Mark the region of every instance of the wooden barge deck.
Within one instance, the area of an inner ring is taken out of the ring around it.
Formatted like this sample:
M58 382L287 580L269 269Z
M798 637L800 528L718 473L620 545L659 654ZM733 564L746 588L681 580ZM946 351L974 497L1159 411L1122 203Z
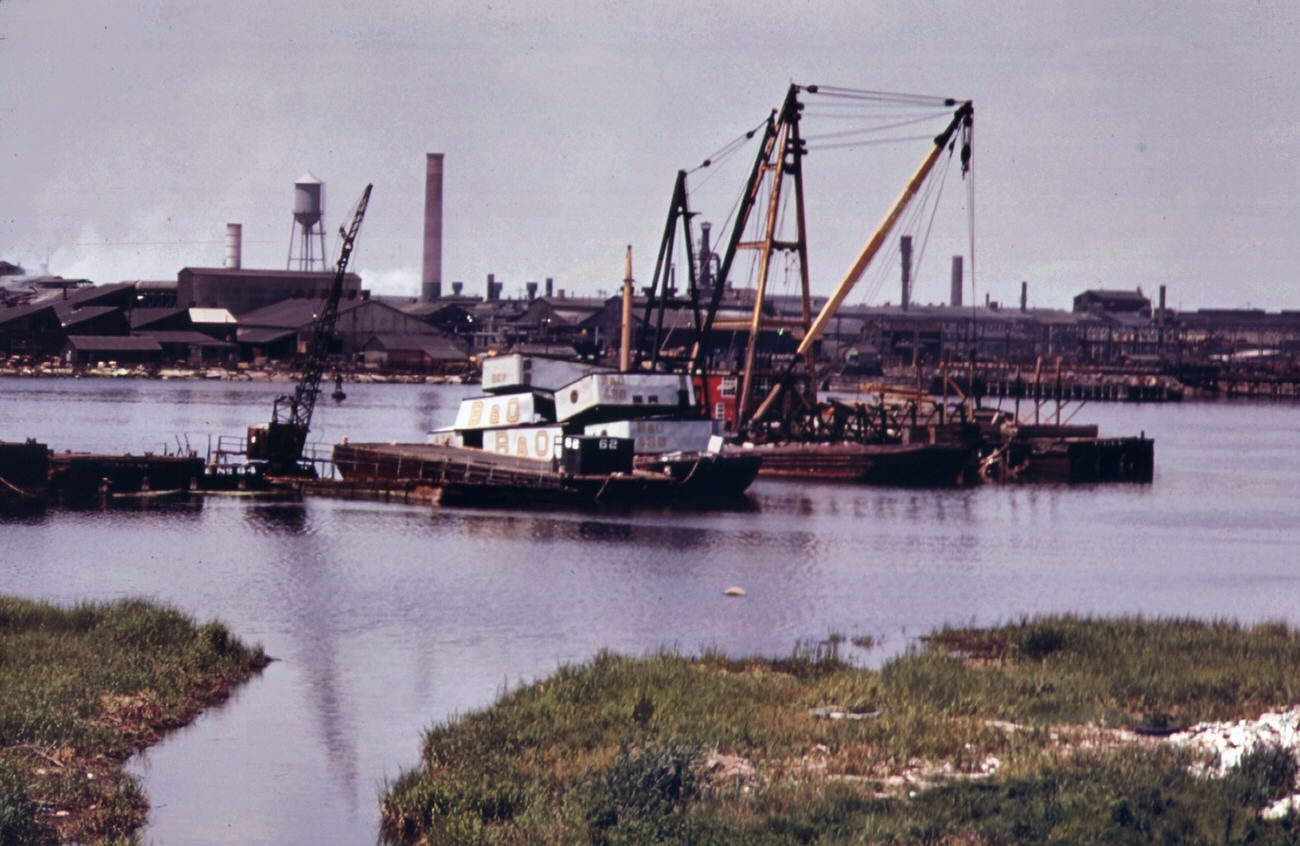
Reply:
M842 442L838 443L786 443L726 448L725 455L741 454L762 457L759 475L790 479L815 479L895 486L922 487L953 487L961 484L973 459L973 449L960 444L866 444Z

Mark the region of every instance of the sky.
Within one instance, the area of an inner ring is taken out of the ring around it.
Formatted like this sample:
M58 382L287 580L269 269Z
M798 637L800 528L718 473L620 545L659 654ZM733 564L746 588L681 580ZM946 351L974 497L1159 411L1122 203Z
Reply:
M949 254L968 254L973 221L976 296L1013 304L1027 280L1031 307L1065 308L1086 287L1168 289L1170 307L1299 309L1300 125L1294 94L1300 87L1300 5L1274 2L770 2L345 2L0 0L0 259L98 282L173 278L183 266L220 266L227 222L243 223L245 267L284 268L288 257L294 180L308 170L325 182L327 233L338 229L368 181L376 186L352 265L378 294L415 295L420 282L425 153L445 153L443 279L481 294L490 272L515 296L527 281L548 278L576 296L617 289L630 243L638 280L649 279L677 169L688 168L763 120L792 82L971 99L976 113L973 210L964 187L944 189L944 211L913 289L919 303L947 299ZM928 147L922 142L822 152L814 146L806 162L810 275L814 294L830 294ZM744 167L696 173L701 216L719 222L742 185ZM898 301L893 282L855 292L849 303Z

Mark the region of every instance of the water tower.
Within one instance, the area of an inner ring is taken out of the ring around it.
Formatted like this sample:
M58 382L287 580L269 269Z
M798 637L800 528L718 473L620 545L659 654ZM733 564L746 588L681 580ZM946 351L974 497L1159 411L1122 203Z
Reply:
M324 184L310 173L306 172L296 180L294 188L293 224L287 269L305 271L326 270L325 238L322 221L324 210Z

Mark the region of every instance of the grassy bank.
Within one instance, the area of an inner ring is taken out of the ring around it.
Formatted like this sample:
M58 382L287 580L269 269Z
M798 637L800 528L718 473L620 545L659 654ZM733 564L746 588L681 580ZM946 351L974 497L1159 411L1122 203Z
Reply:
M853 668L827 650L802 650L782 661L664 655L635 659L606 654L505 695L493 707L434 728L425 737L421 766L390 783L381 803L385 835L397 841L435 843L934 843L939 844L1189 842L1300 842L1300 829L1288 822L1264 822L1256 814L1261 805L1290 791L1296 768L1290 756L1262 748L1221 781L1190 776L1188 754L1125 730L1254 715L1270 707L1300 702L1300 635L1278 624L1245 628L1226 623L1050 618L985 630L947 629L876 671Z
M219 623L198 624L178 612L138 600L66 608L0 596L0 846L52 842L123 842L143 822L148 807L137 783L121 769L127 756L157 741L167 730L186 724L206 705L225 699L228 691L268 661L259 648L245 647Z

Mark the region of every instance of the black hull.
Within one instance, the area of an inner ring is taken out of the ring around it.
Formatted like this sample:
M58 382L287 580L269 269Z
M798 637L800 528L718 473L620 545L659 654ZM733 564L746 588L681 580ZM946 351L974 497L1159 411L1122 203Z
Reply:
M415 444L338 444L334 449L334 462L345 482L372 484L388 483L398 488L416 485L433 490L432 498L443 504L606 503L669 503L685 499L738 496L750 485L758 469L754 458L733 459L707 455L684 458L648 468L639 467L630 473L589 474L577 475L560 472L550 462L506 456L476 449Z

